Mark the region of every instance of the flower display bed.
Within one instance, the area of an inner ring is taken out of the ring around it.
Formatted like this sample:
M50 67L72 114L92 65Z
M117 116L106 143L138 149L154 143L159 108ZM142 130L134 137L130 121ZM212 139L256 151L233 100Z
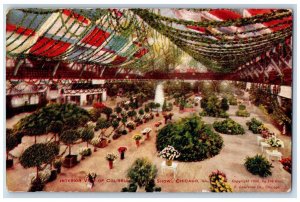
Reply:
M231 119L227 119L222 121L217 121L213 123L213 126L216 131L224 134L237 135L241 135L245 133L244 128L242 126Z
M157 150L161 151L169 145L175 147L181 155L176 159L179 161L183 161L187 162L192 161L199 161L215 156L219 153L223 146L223 141L222 137L218 134L212 131L211 127L203 122L200 117L194 116L193 117L185 118L173 124L173 123L167 125L159 131L157 138L156 145Z
M255 118L252 118L250 122L249 120L246 124L247 125L249 130L251 130L254 134L258 134L260 133L259 128L259 127L263 125L262 122L261 122Z
M261 155L257 155L253 157L247 157L246 160L245 164L244 164L247 170L254 175L258 175L262 177L266 177L272 175L271 168L273 168L272 164L264 157Z

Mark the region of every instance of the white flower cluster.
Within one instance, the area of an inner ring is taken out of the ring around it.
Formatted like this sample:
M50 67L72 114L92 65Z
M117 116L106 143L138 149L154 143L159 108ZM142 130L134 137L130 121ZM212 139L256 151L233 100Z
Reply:
M132 121L128 121L126 125L127 127L130 126L135 126L135 123Z
M283 141L276 137L277 136L273 136L269 138L265 141L272 147L283 147Z
M164 158L168 160L174 160L174 159L179 157L180 155L180 153L172 146L168 145L168 146L164 148L160 153L159 151L159 156L162 158Z
M101 139L100 137L95 137L89 142L94 146L95 146L100 143Z
M83 156L88 155L90 148L84 147L80 147L79 150L79 154Z
M152 118L151 117L150 114L145 114L143 118L148 119Z

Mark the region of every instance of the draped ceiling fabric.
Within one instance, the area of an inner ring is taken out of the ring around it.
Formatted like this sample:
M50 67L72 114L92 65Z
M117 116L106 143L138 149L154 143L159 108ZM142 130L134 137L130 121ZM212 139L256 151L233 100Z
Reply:
M252 81L260 78L263 82L291 84L292 27L293 21L292 11L288 9L12 9L7 13L6 34L7 78L39 78L43 76L79 78L112 78L137 78L160 79L178 77L183 79L198 78L202 75L212 78L220 78L232 80Z

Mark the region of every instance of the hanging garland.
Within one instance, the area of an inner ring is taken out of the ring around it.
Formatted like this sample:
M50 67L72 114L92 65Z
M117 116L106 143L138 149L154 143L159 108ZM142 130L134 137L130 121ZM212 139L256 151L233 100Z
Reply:
M219 21L204 21L198 22L186 20L176 19L158 15L150 12L146 9L131 9L132 11L138 15L144 20L147 22L152 21L163 21L169 23L173 23L181 25L189 26L189 25L193 26L208 27L221 27L236 26L236 27L249 25L253 24L269 22L269 21L281 19L287 17L291 17L292 13L287 9L279 9L270 13L257 15L253 17L245 18L241 18L233 20Z

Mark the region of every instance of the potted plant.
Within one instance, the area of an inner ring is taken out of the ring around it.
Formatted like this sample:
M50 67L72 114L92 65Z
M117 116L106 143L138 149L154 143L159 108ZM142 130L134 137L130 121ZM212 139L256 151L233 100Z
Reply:
M82 147L80 148L79 149L79 153L82 157L83 160L84 158L85 157L90 156L92 153L91 148L86 148Z
M145 128L142 132L143 135L146 135L146 138L147 140L150 139L150 133L152 130L152 129L148 127L149 128Z
M159 117L159 109L161 105L159 104L161 103L155 103L155 108L157 109L156 116L157 117Z
M283 147L283 141L275 136L272 136L266 140L267 143L273 148L275 149L273 150L277 150L277 148L282 147Z
M113 111L112 108L108 107L103 107L105 108L102 108L101 112L105 114L107 119L108 121L109 119L109 118Z
M20 164L25 168L36 167L36 172L35 179L32 183L30 189L30 191L42 191L44 187L44 183L41 179L39 175L39 169L41 165L51 163L57 154L54 152L50 152L50 149L48 144L43 143L39 143L30 146L23 152L19 159L20 160Z
M82 140L86 142L87 145L86 145L88 149L88 144L94 137L94 129L91 127L87 127L83 128L80 132L80 136Z
M113 169L113 161L117 159L117 155L116 155L112 153L108 153L106 156L106 159L109 163L109 169Z
M61 169L62 163L61 159L55 159L53 163L53 167L56 169L58 174L61 173Z
M233 191L230 185L227 181L226 175L218 170L213 172L209 175L210 183L210 190L213 192L231 192Z
M18 144L18 141L15 135L14 135L7 130L6 139L6 168L11 168L13 165L13 159L9 159L9 152L15 148Z
M284 158L280 160L280 162L285 170L290 173L292 172L292 161L291 157L286 157L288 158Z
M145 110L141 109L138 111L139 115L144 115L144 111Z
M57 134L61 133L61 132L63 128L63 123L60 121L52 121L48 127L46 129L47 132L50 133L48 132L54 133L54 142L56 142L56 138ZM57 143L59 143L58 141Z
M118 148L118 152L120 153L120 158L122 161L125 157L125 153L127 150L127 148L123 146Z
M172 166L172 163L174 159L179 157L180 155L180 153L172 146L168 145L168 146L163 149L163 150L159 152L159 156L162 158L166 159L166 165L168 166Z
M77 155L72 155L71 152L71 147L80 137L80 133L76 130L66 130L61 134L60 139L64 144L66 144L69 149L69 154L64 158L63 165L65 167L70 168L76 165L77 163Z
M136 146L139 147L140 145L140 141L142 138L142 136L138 134L137 134L132 137L135 141L136 142Z
M126 125L129 130L129 132L130 132L135 129L135 123L133 121L129 121Z

